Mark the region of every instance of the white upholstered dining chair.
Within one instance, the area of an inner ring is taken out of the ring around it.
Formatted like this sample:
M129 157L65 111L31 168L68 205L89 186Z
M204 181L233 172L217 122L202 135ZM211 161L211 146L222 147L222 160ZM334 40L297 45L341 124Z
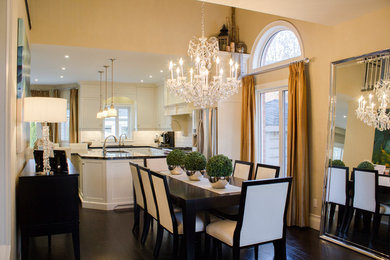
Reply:
M178 256L179 236L184 233L184 229L182 212L175 212L171 199L168 185L167 181L166 176L160 174L152 171L150 171L152 182L153 192L156 203L157 212L158 218L158 223L157 238L154 251L154 256L157 257L160 249L163 236L164 229L174 236L173 247L174 259L177 259ZM203 232L205 229L205 225L204 221L201 217L197 215L196 218L195 232Z
M280 168L279 166L269 165L265 164L257 163L254 178L255 180L266 179L274 178L278 178L279 176Z
M237 178L239 178L245 180L251 179L252 172L253 168L253 163L244 161L236 160L234 166L233 174L232 175Z
M210 224L206 227L206 233L215 239L233 248L233 259L239 259L240 252L240 248L254 246L256 260L258 257L258 245L266 243L273 242L275 250L275 259L285 258L286 250L286 215L292 177L272 179L247 181L243 182L240 202L239 217L237 221L227 220L216 221Z
M150 175L150 171L149 169L145 167L139 166L139 170L145 197L146 207L146 212L144 215L144 226L141 238L141 242L143 245L146 241L149 230L150 225L153 223L153 219L157 220L157 211L155 201L155 199L153 195L151 179Z
M141 183L141 179L138 164L137 164L130 162L130 168L133 182L134 196L134 223L133 228L132 230L133 234L138 234L140 222L140 212L141 208L144 212L144 216L146 213L146 203L144 191Z
M145 162L145 166L151 170L152 171L160 172L163 171L167 171L169 170L168 167L165 156L164 158L146 158Z

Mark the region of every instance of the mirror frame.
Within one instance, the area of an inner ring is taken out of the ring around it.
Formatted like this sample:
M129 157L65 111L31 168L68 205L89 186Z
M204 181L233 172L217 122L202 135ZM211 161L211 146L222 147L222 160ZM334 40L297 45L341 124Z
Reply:
M329 103L328 110L329 111L328 118L328 125L327 148L325 164L324 180L323 184L322 205L321 211L320 234L320 238L324 240L328 241L347 248L376 259L388 259L389 255L373 250L370 250L358 244L325 233L326 217L326 213L327 213L325 200L326 194L328 173L329 163L329 159L332 158L333 150L334 137L335 127L335 123L336 91L336 84L334 79L335 73L335 66L341 64L351 61L355 61L366 58L366 57L378 55L390 52L390 49L387 49L362 55L331 62L329 99L328 102Z

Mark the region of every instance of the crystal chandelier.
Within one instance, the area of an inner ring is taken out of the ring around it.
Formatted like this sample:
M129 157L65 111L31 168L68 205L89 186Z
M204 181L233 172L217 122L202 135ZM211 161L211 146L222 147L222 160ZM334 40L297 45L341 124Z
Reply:
M366 76L366 85L367 83L367 78L370 78L370 84L374 86L373 89L374 96L371 92L368 96L368 103L363 95L359 98L358 103L359 101L358 107L355 111L358 119L359 119L369 126L372 126L376 128L381 131L388 130L390 129L390 113L387 111L388 107L388 103L390 103L390 81L389 68L390 62L389 55L377 57L364 62L368 63L368 65L366 68L370 68L370 64L375 64L375 68L373 70L373 65L371 65L371 73L375 75ZM375 101L380 105L377 108Z
M228 76L224 76L224 66L218 56L219 50L218 41L216 37L205 38L204 30L204 2L202 2L202 22L201 26L202 32L202 36L198 38L194 37L189 43L188 55L194 63L194 68L190 68L185 74L183 66L184 61L181 57L175 70L172 60L169 64L170 76L166 83L168 89L176 95L182 98L188 103L194 103L195 106L203 108L215 106L220 101L238 92L238 88L241 86L241 82L238 78L238 63L234 63L231 58L229 63L230 69Z

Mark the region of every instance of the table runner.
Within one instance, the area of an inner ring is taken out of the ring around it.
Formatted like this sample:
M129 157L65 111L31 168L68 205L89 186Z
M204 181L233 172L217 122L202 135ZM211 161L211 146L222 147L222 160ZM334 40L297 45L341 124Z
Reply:
M168 171L162 171L158 173L160 173L165 175L171 178L176 179L189 184L220 194L240 193L241 191L241 187L236 186L228 184L226 186L224 189L216 189L211 186L211 184L207 178L202 177L200 181L191 181L185 173L183 173L179 175L173 175Z

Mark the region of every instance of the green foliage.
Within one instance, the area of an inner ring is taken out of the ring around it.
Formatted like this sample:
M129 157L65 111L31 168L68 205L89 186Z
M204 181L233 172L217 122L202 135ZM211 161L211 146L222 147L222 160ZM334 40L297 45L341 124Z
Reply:
M191 171L197 171L204 170L206 166L206 159L204 155L198 152L189 152L185 157L184 161L185 169Z
M340 166L345 167L345 163L341 160L334 160L331 162L331 166Z
M225 156L221 154L211 157L209 160L206 167L207 175L214 177L220 177L225 176L223 177L230 176L232 173L233 169L232 165L232 161L226 156Z
M364 161L360 163L357 167L358 169L373 170L375 169L373 164L371 162L367 161Z
M180 166L184 164L184 159L186 155L182 150L174 149L176 150L171 151L167 156L166 161L167 159L167 164L173 166Z

